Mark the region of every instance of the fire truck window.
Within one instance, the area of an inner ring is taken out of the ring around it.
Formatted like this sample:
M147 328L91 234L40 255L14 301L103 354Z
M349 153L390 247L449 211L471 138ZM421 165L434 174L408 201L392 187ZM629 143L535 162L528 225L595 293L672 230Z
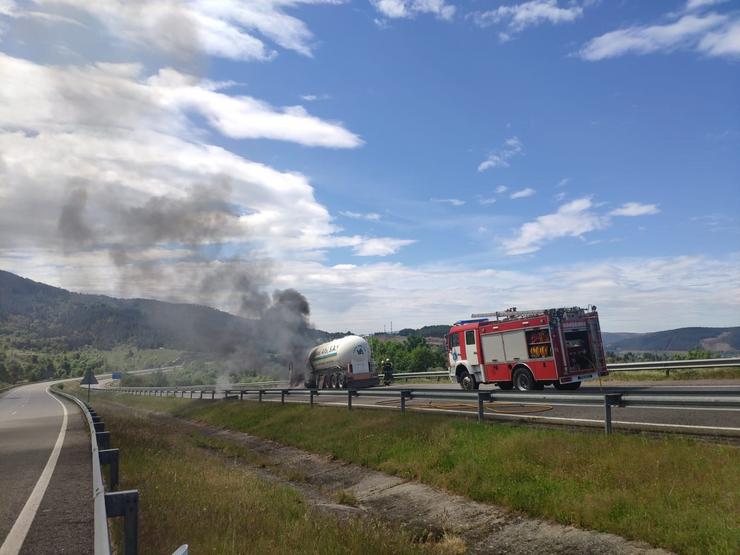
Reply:
M459 347L459 334L457 333L452 333L450 337L450 348Z
M470 345L475 344L474 330L469 330L467 331L466 332L466 344Z

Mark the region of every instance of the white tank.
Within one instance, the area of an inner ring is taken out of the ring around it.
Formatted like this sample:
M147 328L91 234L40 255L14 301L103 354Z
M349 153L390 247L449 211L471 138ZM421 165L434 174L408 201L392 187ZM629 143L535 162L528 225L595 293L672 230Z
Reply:
M317 346L309 353L309 364L314 373L334 369L347 370L352 363L352 373L357 374L364 374L370 372L371 355L369 346L367 341L361 337L354 335L350 335Z
M373 365L369 346L367 341L360 336L351 335L319 345L310 351L308 358L308 371L303 384L308 388L317 388L324 389L329 388L340 389L349 388L354 389L378 385L378 378Z

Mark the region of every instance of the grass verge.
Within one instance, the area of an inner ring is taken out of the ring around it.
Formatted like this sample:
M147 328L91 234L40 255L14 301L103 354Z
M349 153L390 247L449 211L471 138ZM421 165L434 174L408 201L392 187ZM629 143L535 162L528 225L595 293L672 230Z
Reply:
M702 443L686 438L654 438L616 434L610 437L581 432L536 429L498 423L482 426L470 420L444 416L356 410L289 404L193 401L116 395L118 401L256 435L420 481L478 500L503 505L529 515L553 519L562 523L619 534L631 539L638 539L682 553L740 553L740 509L737 502L740 491L740 457L737 447Z
M95 399L95 406L111 433L114 446L122 450L121 489L138 489L140 493L140 551L144 553L170 553L182 543L188 543L192 553L244 554L283 553L447 553L445 544L418 544L405 531L366 517L338 519L330 515L312 510L294 488L257 477L243 464L240 451L224 442L213 441L183 430L177 422L147 419L146 413L123 414L105 400ZM348 497L339 502L350 504Z
M667 376L665 370L647 370L645 371L613 372L601 380L607 382L614 381L624 382L633 381L678 381L701 380L724 379L733 379L740 380L740 368L707 368L705 369L672 369Z

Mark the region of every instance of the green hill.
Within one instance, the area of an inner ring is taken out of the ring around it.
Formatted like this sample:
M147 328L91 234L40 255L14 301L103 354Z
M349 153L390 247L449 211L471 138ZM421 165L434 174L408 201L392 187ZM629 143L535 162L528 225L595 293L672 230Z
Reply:
M0 336L9 347L32 350L73 350L88 346L103 350L110 349L120 345L130 345L144 349L161 347L180 350L228 354L255 335L257 324L253 321L205 306L165 302L143 299L120 299L99 295L79 294L33 281L5 271L0 271ZM307 332L315 342L325 340L330 334L312 329Z

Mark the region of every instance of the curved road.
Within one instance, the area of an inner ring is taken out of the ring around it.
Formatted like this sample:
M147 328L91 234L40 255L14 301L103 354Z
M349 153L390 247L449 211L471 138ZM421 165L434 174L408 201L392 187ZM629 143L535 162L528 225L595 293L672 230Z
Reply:
M60 553L84 554L93 552L93 510L91 478L92 474L90 443L80 411L75 404L57 398L47 391L48 382L17 387L0 395L0 491L2 495L0 506L0 555Z

